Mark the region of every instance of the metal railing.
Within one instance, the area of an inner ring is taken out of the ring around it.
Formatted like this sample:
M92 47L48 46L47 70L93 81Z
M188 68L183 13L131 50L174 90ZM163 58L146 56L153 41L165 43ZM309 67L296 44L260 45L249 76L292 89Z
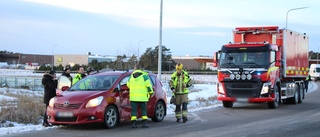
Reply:
M23 77L0 77L0 87L4 87L17 88L26 89L36 91L40 91L44 89L42 84L41 81L42 80L41 78Z

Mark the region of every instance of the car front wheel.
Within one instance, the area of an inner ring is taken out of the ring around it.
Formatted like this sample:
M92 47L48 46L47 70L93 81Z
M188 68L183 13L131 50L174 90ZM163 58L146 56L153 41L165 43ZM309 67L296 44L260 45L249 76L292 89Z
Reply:
M115 106L108 106L106 110L105 109L104 117L104 121L103 125L104 127L109 129L113 128L118 124L119 120L119 115L118 111Z

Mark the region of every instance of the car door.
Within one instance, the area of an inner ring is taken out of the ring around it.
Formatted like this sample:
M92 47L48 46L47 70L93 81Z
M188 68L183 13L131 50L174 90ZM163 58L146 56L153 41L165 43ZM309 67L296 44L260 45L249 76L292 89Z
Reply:
M120 91L122 90L119 91L120 105L120 118L122 121L125 120L130 120L131 118L131 106L129 98L129 90ZM128 76L123 77L120 81L118 85L119 86L118 88L119 90L121 86L126 86L126 84L128 80L130 75L126 75Z

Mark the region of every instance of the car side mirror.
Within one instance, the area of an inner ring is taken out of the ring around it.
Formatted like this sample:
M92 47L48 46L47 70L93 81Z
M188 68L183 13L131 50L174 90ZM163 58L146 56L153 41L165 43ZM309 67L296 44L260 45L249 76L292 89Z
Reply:
M60 89L63 91L65 91L69 89L69 86L64 86Z
M127 85L125 84L126 85L121 85L120 87L120 91L129 91L129 89Z

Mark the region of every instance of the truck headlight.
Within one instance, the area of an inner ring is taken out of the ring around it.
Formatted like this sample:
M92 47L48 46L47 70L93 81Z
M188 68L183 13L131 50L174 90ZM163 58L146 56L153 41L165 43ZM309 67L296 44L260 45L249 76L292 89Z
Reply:
M235 76L234 74L230 74L230 79L233 80L234 80Z
M89 100L87 104L86 103L86 108L91 107L95 107L101 104L102 100L103 100L103 96L99 96L99 97Z
M247 77L248 80L251 80L252 79L252 75L250 74L248 74Z
M242 74L241 77L242 80L245 80L246 79L246 75L244 74Z
M270 87L270 83L264 83L262 89L261 90L261 94L265 94L269 92Z
M240 74L236 74L236 79L239 80L240 80L240 76L241 78Z

